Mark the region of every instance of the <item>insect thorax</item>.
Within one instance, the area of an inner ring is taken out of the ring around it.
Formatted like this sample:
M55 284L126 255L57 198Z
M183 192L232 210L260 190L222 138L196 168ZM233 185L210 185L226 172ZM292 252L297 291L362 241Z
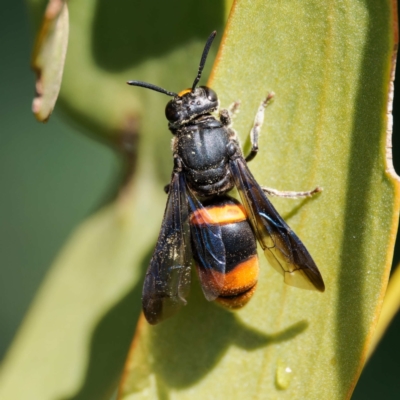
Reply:
M197 193L202 196L209 196L226 192L230 190L233 186L233 182L230 173L228 163L227 147L230 141L228 132L225 126L215 118L211 116L203 120L183 127L177 132L176 152L182 161L188 185Z

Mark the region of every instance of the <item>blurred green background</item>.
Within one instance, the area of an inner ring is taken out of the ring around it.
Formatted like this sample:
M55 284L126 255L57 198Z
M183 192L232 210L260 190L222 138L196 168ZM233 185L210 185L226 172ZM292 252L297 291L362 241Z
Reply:
M89 138L81 128L64 118L58 109L47 124L37 123L30 110L34 91L34 76L29 67L33 38L26 7L20 2L8 2L0 16L0 43L2 88L0 94L0 180L2 189L0 197L0 357L3 357L47 270L65 241L79 223L108 199L115 188L121 169L120 161L114 152ZM400 314L398 314L364 371L352 399L400 399ZM400 172L400 100L395 97L394 110L394 158L396 170ZM400 249L396 249L394 265L400 261Z

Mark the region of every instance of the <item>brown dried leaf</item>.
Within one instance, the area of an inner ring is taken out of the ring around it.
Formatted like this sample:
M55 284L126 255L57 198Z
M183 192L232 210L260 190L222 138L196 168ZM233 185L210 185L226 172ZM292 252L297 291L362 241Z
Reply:
M69 19L68 8L65 0L50 0L47 6L43 19L42 24L37 36L32 58L32 68L35 72L37 77L36 82L36 95L33 101L32 110L38 121L45 122L48 120L54 108L60 89L68 43L69 27Z

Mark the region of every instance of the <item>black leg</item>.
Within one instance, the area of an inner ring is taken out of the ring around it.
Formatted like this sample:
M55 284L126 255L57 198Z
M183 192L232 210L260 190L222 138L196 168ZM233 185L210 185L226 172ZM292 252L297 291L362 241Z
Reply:
M240 103L241 102L237 101L230 105L228 109L222 109L219 114L221 123L225 126L229 127L232 123L233 117L237 114L239 110Z

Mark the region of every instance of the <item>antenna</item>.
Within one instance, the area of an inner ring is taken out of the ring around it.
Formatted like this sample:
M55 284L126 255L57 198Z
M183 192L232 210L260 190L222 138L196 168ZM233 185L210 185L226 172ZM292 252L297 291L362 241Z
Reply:
M167 95L173 97L177 96L177 93L171 92L164 89L155 85L148 83L140 81L128 81L127 84L134 86L144 87Z
M202 72L207 58L207 56L213 41L215 37L217 32L213 31L208 38L202 54L198 71L198 73L194 81L192 88L192 92L193 92L201 77Z

